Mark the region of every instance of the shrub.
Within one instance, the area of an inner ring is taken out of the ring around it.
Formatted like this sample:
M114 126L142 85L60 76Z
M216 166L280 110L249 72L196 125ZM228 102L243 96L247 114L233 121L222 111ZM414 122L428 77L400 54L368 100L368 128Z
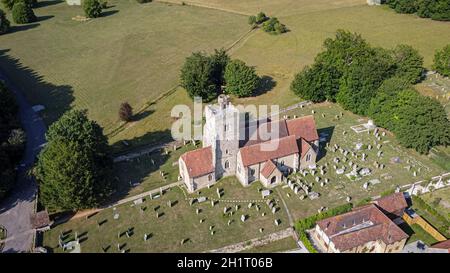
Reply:
M287 29L283 24L282 25L276 17L273 17L263 23L263 30L266 32L273 34L279 34L284 33L288 30Z
M450 77L450 44L446 46L441 50L440 50L435 53L434 60L433 69L434 69L440 74L444 76Z
M36 17L32 9L29 5L22 1L15 3L12 9L12 16L15 23L19 24L23 24L30 23L36 21Z
M14 5L17 0L2 0L3 5L7 8L7 9L12 10L12 9Z
M91 18L96 18L100 16L102 12L102 6L98 0L83 0L83 2L82 6L85 13L86 17Z
M4 34L4 33L8 32L10 25L10 23L8 19L7 19L5 14L3 10L0 9L0 34Z
M119 111L119 116L120 120L127 122L131 121L133 116L133 110L132 108L128 102L125 102L121 104Z
M260 24L268 20L269 19L264 12L259 12L256 17L256 23L259 24Z
M254 25L258 23L256 23L257 19L256 21L256 16L252 15L253 16L249 16L248 20L248 24L253 26Z

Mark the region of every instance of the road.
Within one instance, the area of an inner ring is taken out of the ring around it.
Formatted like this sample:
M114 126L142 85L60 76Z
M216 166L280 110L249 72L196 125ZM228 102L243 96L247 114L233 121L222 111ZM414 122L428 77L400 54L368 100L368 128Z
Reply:
M26 252L32 249L35 233L31 232L32 228L30 220L30 215L34 212L37 187L34 179L27 177L26 172L33 164L36 157L45 141L46 126L40 117L35 113L27 102L20 89L10 81L0 71L0 80L3 80L11 91L15 94L17 102L20 108L19 113L21 123L27 135L27 142L25 152L21 163L19 166L17 183L11 193L0 204L0 225L4 226L7 230L8 238L14 238L6 241L3 252Z

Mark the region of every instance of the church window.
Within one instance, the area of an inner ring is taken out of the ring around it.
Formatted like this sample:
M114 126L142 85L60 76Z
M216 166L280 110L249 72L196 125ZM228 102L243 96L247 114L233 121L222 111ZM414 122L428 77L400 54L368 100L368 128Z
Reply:
M269 183L274 184L276 181L276 176L274 176L271 178L271 182Z
M227 125L224 125L224 130L226 133L227 129Z
M229 161L225 161L225 169L229 169L230 166Z
M250 169L250 174L253 176L255 174L255 170L254 169Z
M208 175L208 181L211 181L212 179L212 175L210 175L212 174Z
M282 167L283 166L284 166L285 163L283 159L280 163Z
M306 160L308 163L311 159L311 154L307 154L306 159Z

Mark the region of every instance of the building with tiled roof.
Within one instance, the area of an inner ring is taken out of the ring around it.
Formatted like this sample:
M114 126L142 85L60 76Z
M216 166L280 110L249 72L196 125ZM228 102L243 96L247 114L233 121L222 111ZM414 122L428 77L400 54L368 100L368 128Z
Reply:
M408 206L408 205L403 192L399 192L383 197L381 197L372 201L372 203L373 203L389 217L392 219L399 218L397 217L402 217L405 210Z
M403 248L406 242L408 235L400 228L374 204L371 204L366 206L355 209L347 213L324 219L317 222L313 234L314 238L318 243L323 252L337 253L341 252L360 253L377 253L400 252Z
M318 152L319 140L314 118L309 116L286 120L268 121L268 120L245 123L245 115L230 103L227 96L221 94L216 105L206 105L205 110L206 121L203 130L203 148L183 154L179 160L180 175L190 192L206 187L214 183L220 178L235 175L242 185L246 186L255 181L261 181L264 186L271 187L280 184L285 176L294 171L305 168L314 168Z

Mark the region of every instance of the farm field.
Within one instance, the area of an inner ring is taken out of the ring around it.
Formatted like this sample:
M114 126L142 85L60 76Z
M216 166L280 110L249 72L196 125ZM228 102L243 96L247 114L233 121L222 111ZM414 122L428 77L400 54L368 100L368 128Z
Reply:
M185 58L195 51L211 51L216 48L227 47L248 31L247 20L244 16L204 8L156 3L140 4L133 0L110 0L108 9L104 11L103 17L85 22L78 22L70 18L83 14L81 7L69 6L63 1L46 1L34 10L40 21L36 23L20 26L14 26L11 33L0 36L0 65L9 78L25 91L27 98L34 104L43 104L47 109L42 113L47 124L51 123L70 107L87 108L91 118L97 120L105 129L108 134L118 126L118 110L121 102L128 101L136 111L168 91L178 84L179 70ZM145 130L152 131L152 127Z
M80 240L82 252L103 252L102 248L107 248L107 252L119 252L117 244L123 245L121 250L129 252L195 252L211 250L231 244L251 239L280 230L288 227L287 215L282 207L273 215L265 202L255 202L261 199L261 194L257 191L260 184L256 183L247 188L243 189L234 178L222 180L210 189L202 190L200 194L186 195L184 188L178 187L172 188L158 198L151 200L147 198L140 206L129 203L113 208L106 209L87 219L81 218L69 221L53 228L44 234L44 245L56 252L63 251L58 246L58 237L63 234L62 240L66 243L74 239L75 231ZM187 198L196 198L201 196L209 197L207 201L203 203L196 202L191 207ZM224 194L220 202L211 207L210 200L217 200L216 189L223 189ZM147 241L143 240L145 232L151 236ZM243 223L240 219L243 214L248 218ZM278 227L273 223L278 218L281 222ZM172 207L167 206L169 200L175 203ZM113 219L113 214L119 214L119 219ZM129 237L125 234L128 229L132 230ZM228 207L229 211L224 215L224 207ZM249 202L254 202L252 208L248 208ZM187 239L186 243L180 244L183 239ZM160 217L156 217L156 211L160 213ZM235 204L240 206L236 212ZM209 229L212 225L213 236ZM276 195L272 195L271 198L277 199ZM263 233L258 232L263 227ZM256 210L256 203L260 209ZM199 215L195 212L199 208ZM232 210L234 215L229 216ZM201 218L205 220L200 223ZM229 220L233 221L228 225ZM121 237L117 235L123 233ZM98 223L102 223L99 227Z

